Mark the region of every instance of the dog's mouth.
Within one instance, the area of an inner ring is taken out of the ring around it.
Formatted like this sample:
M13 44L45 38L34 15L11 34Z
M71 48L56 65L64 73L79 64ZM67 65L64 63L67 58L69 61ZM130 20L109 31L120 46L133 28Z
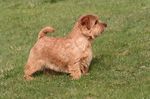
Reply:
M107 24L105 23L100 23L100 30L97 34L96 32L92 37L91 35L91 39L95 39L96 38L103 33L105 29L107 26Z
M105 23L101 23L101 24L105 29L107 26L107 24Z
M100 26L101 30L100 34L102 34L107 26L107 24L105 23L100 23Z

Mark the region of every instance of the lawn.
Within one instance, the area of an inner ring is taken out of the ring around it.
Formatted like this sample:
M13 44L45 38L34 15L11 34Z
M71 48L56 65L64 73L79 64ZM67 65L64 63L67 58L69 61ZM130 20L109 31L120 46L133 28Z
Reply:
M0 99L150 99L150 0L0 0ZM48 36L60 37L65 35L70 32L75 22L80 15L86 14L87 13L92 13L97 14L100 18L102 20L108 24L108 27L101 37L98 38L94 41L93 46L94 57L92 63L90 67L89 75L85 76L78 80L71 80L67 74L48 74L46 75L42 73L35 75L35 80L31 81L25 81L23 78L23 70L29 54L30 49L36 41L38 33L42 27L47 26L52 26L56 28L56 32Z

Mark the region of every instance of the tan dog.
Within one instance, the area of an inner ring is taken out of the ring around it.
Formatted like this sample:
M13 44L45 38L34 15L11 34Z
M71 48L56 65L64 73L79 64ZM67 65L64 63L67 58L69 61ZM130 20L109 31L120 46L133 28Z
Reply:
M42 70L45 68L47 68L55 71L69 73L73 78L74 79L78 79L80 78L82 74L86 74L88 72L89 66L91 62L92 58L92 48L91 44L93 39L98 36L103 32L105 27L108 25L99 21L97 16L95 15L83 15L85 16L81 16L75 24L72 31L71 32L67 37L63 38L58 38L48 37L46 36L47 32L52 32L55 30L51 27L46 27L41 30L38 36L38 39L36 43L31 50L30 53L27 63L25 66L25 76L24 74L25 79L30 80L32 79L32 74L33 74L38 71Z

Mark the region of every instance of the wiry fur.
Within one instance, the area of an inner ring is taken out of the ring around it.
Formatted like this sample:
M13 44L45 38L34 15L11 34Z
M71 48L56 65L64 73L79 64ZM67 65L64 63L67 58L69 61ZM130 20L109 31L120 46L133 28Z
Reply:
M73 28L73 29L69 35L63 38L59 38L47 37L46 34L48 32L52 32L55 30L51 27L47 27L41 30L39 34L38 39L36 43L31 50L29 56L27 63L25 66L25 73L24 77L28 80L32 79L32 74L45 68L47 68L55 71L69 73L73 78L74 79L78 79L80 78L82 74L86 74L88 72L89 66L91 62L92 58L92 46L91 46L93 38L94 39L101 34L104 30L104 29L107 25L104 23L98 21L98 17L94 15L86 15L80 17Z

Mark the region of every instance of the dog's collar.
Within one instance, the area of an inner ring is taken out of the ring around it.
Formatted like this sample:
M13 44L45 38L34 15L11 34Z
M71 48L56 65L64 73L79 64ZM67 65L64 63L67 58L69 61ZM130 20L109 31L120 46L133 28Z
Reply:
M95 37L91 32L90 30L89 35L87 35L83 33L88 39L89 41L90 39L90 41L95 39Z
M95 39L95 36L93 35L87 35L83 33L82 33L89 41L90 39L90 41Z
M87 34L82 32L82 36L83 35L89 39L87 40L91 40L90 41L96 38L94 37L96 36L92 35L91 31L89 31L89 35L87 35ZM81 31L82 31L81 27L80 30Z

